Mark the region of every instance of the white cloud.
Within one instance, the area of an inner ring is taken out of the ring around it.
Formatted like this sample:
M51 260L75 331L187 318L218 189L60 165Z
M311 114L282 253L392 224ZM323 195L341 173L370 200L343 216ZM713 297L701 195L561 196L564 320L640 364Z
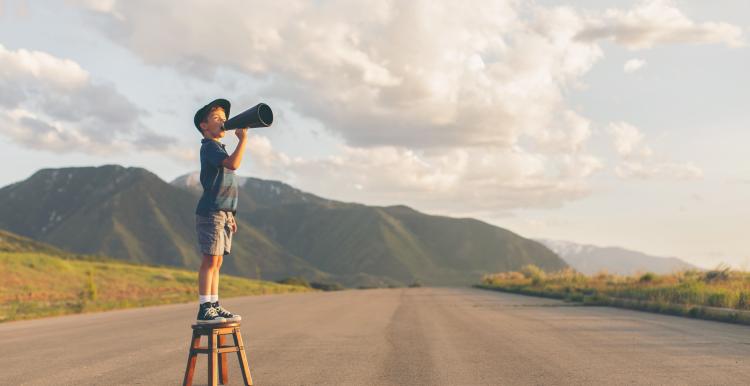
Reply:
M75 62L71 60L58 58L44 52L21 49L14 51L9 51L0 44L0 78L6 81L10 78L20 78L25 80L32 79L47 83L59 88L68 89L72 89L80 87L89 81L89 74L85 71Z
M36 149L57 152L76 152L102 155L136 150L168 149L174 140L148 130L140 121L143 112L110 85L93 82L89 74L74 61L57 57L41 51L9 50L0 44L0 126L2 135L24 146Z
M3 134L18 143L29 148L63 153L75 151L104 155L114 150L110 147L117 145L103 146L99 145L84 133L75 129L65 128L58 122L48 122L31 112L23 109L16 109L0 113L0 126Z
M420 200L468 209L556 206L588 194L588 178L603 166L601 161L585 149L591 135L590 120L569 106L564 97L569 89L581 86L583 77L603 55L599 40L610 39L629 48L645 48L660 44L691 42L740 45L742 30L725 23L696 23L685 16L670 2L640 3L631 10L608 10L602 14L583 13L570 7L545 7L523 0L473 2L471 8L456 2L413 1L321 1L299 0L280 3L231 0L209 3L193 0L179 4L114 1L92 7L96 24L116 43L126 47L148 64L171 67L186 75L211 80L219 67L235 70L265 82L260 97L288 101L300 115L314 119L345 143L338 154L316 159L298 159L274 151L270 143L257 138L251 150L259 170L319 193L340 197L352 188L350 198L370 194L383 201L399 202L425 192ZM649 147L637 145L630 157L648 157Z
M218 4L193 1L174 8L166 3L150 4L117 1L110 10L124 15L124 21L110 20L108 34L149 63L172 66L192 76L209 77L223 65L270 81L270 87L262 93L291 101L302 114L318 119L354 146L405 146L413 148L496 145L507 149L523 134L542 133L552 125L558 131L578 130L555 120L567 111L562 94L563 88L576 82L603 54L596 45L574 40L582 20L570 9L531 8L533 19L522 20L520 1L485 2L469 7L457 3L368 1L357 3L342 1L298 1L281 5L227 1ZM222 23L194 23L217 8L223 9ZM252 24L245 16L252 9Z
M615 174L619 177L625 179L641 179L686 180L699 179L703 177L703 170L691 163L678 163L671 161L656 160L652 149L644 143L645 137L638 128L625 122L610 123L608 130L612 137L616 151L621 156L622 162L615 167Z
M645 161L626 161L615 167L615 172L618 177L625 179L648 179L671 180L691 180L700 179L704 176L702 169L691 163L682 163L668 162L652 163Z
M680 11L673 0L642 0L631 10L609 9L602 15L590 18L585 29L580 32L579 37L584 40L589 41L600 39L612 39L617 43L631 49L646 49L662 44L682 43L687 44L724 44L731 47L744 46L743 30L739 27L725 22L695 22Z
M472 216L498 216L510 209L521 207L556 207L567 201L578 199L590 193L585 179L603 167L596 157L561 155L552 157L530 154L513 148L503 151L487 151L473 147L452 149L444 151L415 150L390 146L363 148L343 146L337 155L308 159L291 157L275 150L267 138L253 134L250 138L249 168L254 175L265 178L281 179L322 196L344 200L356 197L360 201L376 204L388 204L403 203L436 213ZM558 165L555 170L550 170L550 164Z
M476 203L501 201L501 206L559 205L588 191L585 179L599 167L598 159L584 151L591 133L589 120L567 106L563 94L603 56L599 46L575 39L583 20L570 8L545 9L514 0L478 3L470 8L458 3L365 1L356 4L346 1L298 1L281 4L232 1L209 5L195 0L176 8L164 3L117 2L96 8L98 17L106 17L108 11L122 16L96 25L109 26L106 32L118 43L130 49L149 64L170 66L192 76L210 79L217 68L225 66L268 81L267 96L289 101L302 115L316 119L346 142L338 155L314 160L294 160L285 155L263 153L268 147L258 139L250 153L257 152L259 168L267 158L271 164L294 168L297 180L306 178L301 171L310 172L307 188L330 186L360 186L361 191L380 192L382 198L395 191L393 201L401 201L404 194L424 192L456 200L468 191ZM194 23L217 8L223 9L221 23ZM276 177L289 171L275 168ZM520 15L527 10L531 16L527 21ZM252 8L252 23L247 17L247 9Z
M78 3L83 5L91 9L99 12L110 13L115 13L115 7L116 0L78 0L72 1L72 0L68 2L74 3Z
M644 136L638 128L625 122L618 122L609 124L609 131L614 138L614 142L617 153L621 156L626 157L634 156L647 157L651 155L652 151L649 147L642 144Z
M646 63L644 60L640 59L630 59L625 63L624 68L624 72L627 73L632 73L642 68Z

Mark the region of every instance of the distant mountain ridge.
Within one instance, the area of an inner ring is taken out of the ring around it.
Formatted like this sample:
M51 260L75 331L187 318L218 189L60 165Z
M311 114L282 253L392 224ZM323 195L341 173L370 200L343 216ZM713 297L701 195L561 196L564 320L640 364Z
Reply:
M243 189L240 191L240 206L245 210L253 210L264 207L269 207L297 203L304 203L308 202L323 205L329 205L342 204L341 202L325 199L310 193L305 192L279 181L267 180L251 177L239 177L239 182ZM174 179L170 184L183 189L194 192L199 195L202 193L202 187L200 183L200 172L194 172L185 174Z
M253 278L277 279L297 275L320 281L336 281L349 286L405 285L417 280L425 284L440 285L468 284L478 281L480 274L518 268L531 262L547 270L557 270L567 265L545 246L503 229L473 219L458 219L427 215L406 207L374 207L325 199L276 181L269 181L248 177L240 191L238 214L239 230L233 243L232 254L224 260L223 272ZM99 167L41 169L26 180L0 188L0 228L78 253L109 255L126 261L196 268L200 261L194 234L194 212L200 190L194 188L197 179L183 176L168 184L146 169L107 165Z
M671 257L657 257L640 252L618 247L602 247L557 240L537 239L542 243L555 252L573 268L585 274L594 274L604 270L610 273L626 275L649 272L664 274L687 269L701 269L677 258Z

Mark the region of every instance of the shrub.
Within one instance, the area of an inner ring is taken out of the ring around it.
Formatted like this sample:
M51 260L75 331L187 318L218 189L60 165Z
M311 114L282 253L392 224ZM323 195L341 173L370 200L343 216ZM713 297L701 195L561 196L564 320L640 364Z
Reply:
M304 287L311 288L310 284L307 280L302 277L298 276L293 276L295 277L290 277L282 279L277 281L277 283L291 285L303 286Z
M740 309L748 309L749 304L748 303L749 301L748 296L748 292L744 291L740 291L739 296L738 294L737 308Z
M345 287L339 283L335 282L331 283L311 282L310 285L312 288L321 290L326 291L336 291L345 289Z
M545 272L542 269L535 265L526 265L521 268L521 272L526 278L531 279L533 285L538 285L545 280L546 276Z
M525 279L525 277L522 273L513 271L511 272L503 272L492 274L487 274L482 277L482 283L490 285L509 281L512 282L517 282Z
M728 297L726 293L722 292L716 292L709 294L707 298L707 303L709 306L718 307L725 307L727 303L727 299Z
M730 277L731 272L731 268L725 265L721 264L715 268L717 269L706 272L704 276L704 280L709 283L712 282L723 281L727 281Z
M91 301L95 301L97 297L97 289L96 285L94 281L93 272L93 268L87 272L87 280L86 287L84 291L85 295L85 299Z
M640 277L639 280L642 283L649 283L654 281L656 277L655 273L647 272Z

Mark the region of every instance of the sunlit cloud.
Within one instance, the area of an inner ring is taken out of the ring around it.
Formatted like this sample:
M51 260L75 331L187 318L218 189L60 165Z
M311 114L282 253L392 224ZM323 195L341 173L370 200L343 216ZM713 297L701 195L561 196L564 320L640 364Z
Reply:
M169 149L175 139L152 132L141 122L146 113L109 84L93 81L89 73L73 60L57 57L45 52L21 49L9 50L0 44L0 119L1 134L14 142L33 149L63 153L80 153L101 155L123 153L138 150Z
M645 60L639 59L629 59L624 65L624 72L627 73L632 73L637 71L644 67L646 64Z
M691 180L703 178L703 170L690 162L681 163L665 160L659 160L652 149L645 142L645 136L638 128L625 122L616 122L609 125L608 130L612 137L614 146L621 159L621 163L615 167L615 174L619 177L625 179L651 179L674 180Z

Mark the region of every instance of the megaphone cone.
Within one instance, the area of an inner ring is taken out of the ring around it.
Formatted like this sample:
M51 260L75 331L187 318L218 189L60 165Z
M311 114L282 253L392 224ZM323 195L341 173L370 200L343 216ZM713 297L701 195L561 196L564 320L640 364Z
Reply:
M259 104L225 121L223 126L223 130L230 130L240 128L248 128L267 127L271 125L273 121L273 114L271 108L267 105L263 103L259 103Z

